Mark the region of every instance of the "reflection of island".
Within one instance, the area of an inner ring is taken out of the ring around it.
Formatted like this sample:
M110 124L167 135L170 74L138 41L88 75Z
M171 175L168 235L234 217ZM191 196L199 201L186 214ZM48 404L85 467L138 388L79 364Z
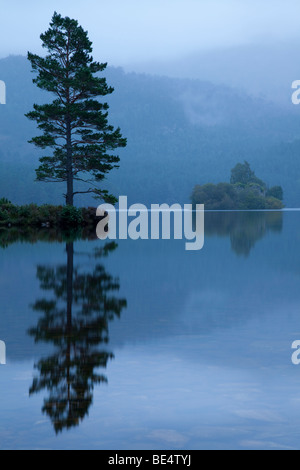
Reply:
M224 237L229 236L231 241L231 245L234 252L239 255L248 256L252 248L255 246L256 242L263 238L269 231L278 232L282 232L283 222L283 212L206 212L205 217L205 236L211 236L216 235L220 237Z
M56 432L76 426L84 419L92 403L94 385L107 381L106 377L102 374L97 373L96 368L105 368L109 359L114 356L104 348L98 347L108 343L108 326L115 316L119 317L122 311L126 306L126 300L117 298L112 294L119 289L119 282L106 272L104 266L97 264L92 272L84 273L74 266L74 248L73 243L67 243L67 265L55 267L39 266L36 271L42 291L51 291L54 295L53 299L46 298L37 300L32 309L44 313L35 328L30 329L29 334L38 342L46 342L54 345L56 349L52 355L46 358L42 358L35 366L38 371L38 375L34 380L30 390L30 396L46 388L49 392L49 397L45 399L42 411L50 417ZM96 259L105 256L117 247L113 243L107 245L96 253Z

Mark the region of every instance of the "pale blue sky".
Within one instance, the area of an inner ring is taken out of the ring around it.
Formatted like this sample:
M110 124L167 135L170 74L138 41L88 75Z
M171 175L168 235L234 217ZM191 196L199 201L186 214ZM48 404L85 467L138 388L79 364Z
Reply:
M54 10L77 19L83 27L89 31L90 38L94 44L95 58L108 61L112 65L126 66L131 63L141 63L156 60L169 60L176 59L199 50L206 50L239 45L300 40L300 0L141 0L110 0L102 1L54 0L41 2L37 0L9 0L0 0L1 11L0 20L1 39L0 44L0 58L12 54L26 54L27 50L40 51L39 35L47 29Z

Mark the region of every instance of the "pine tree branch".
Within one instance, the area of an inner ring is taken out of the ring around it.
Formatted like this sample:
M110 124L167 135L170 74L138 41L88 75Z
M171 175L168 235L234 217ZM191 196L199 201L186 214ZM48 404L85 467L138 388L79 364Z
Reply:
M89 190L83 191L79 191L73 192L73 196L77 195L78 194L87 194L94 193L97 191L94 189L90 188Z

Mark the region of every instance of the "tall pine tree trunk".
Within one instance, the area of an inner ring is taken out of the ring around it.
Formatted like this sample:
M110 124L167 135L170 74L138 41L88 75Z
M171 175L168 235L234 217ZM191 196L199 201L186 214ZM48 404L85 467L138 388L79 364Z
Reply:
M71 132L71 127L70 118L67 118L67 191L66 204L70 206L74 206L74 197L73 192L74 194L73 183L73 168L72 153Z

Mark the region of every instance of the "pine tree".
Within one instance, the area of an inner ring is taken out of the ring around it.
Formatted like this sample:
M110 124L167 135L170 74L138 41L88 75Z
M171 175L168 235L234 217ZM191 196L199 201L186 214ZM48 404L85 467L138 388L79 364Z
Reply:
M34 105L34 110L25 115L30 119L37 122L38 128L42 131L41 135L34 138L29 142L42 149L52 148L52 156L45 156L40 159L40 165L36 172L38 181L55 182L67 182L66 205L74 206L74 195L90 193L109 202L115 202L115 198L106 191L97 187L97 183L101 182L109 171L118 167L119 157L114 154L115 149L126 146L127 140L121 136L121 131L108 124L108 104L100 102L97 98L113 93L114 89L108 86L105 78L99 77L99 72L103 72L108 64L95 62L92 56L92 44L88 37L88 33L79 25L77 21L60 15L55 12L49 30L40 36L44 47L48 53L45 58L28 52L28 59L31 63L32 69L37 75L33 82L40 88L53 94L55 98L51 104ZM75 182L84 182L89 184L89 188L85 190L75 190Z

